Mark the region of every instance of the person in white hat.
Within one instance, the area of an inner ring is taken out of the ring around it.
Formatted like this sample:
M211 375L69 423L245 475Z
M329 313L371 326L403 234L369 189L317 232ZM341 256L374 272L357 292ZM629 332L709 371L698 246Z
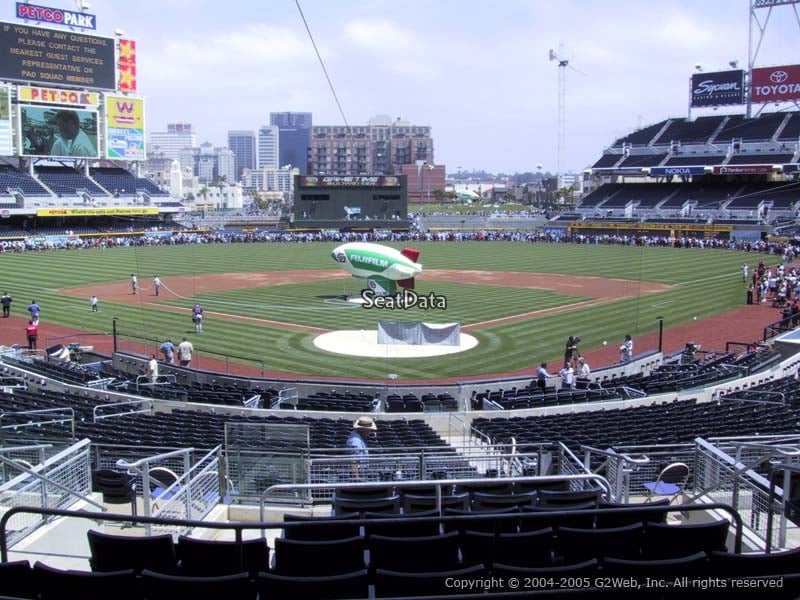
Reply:
M366 416L361 416L354 422L353 429L347 440L347 445L353 455L357 457L359 461L353 464L353 472L355 479L362 479L367 466L367 460L369 453L367 442L367 437L376 431L377 427L372 417Z

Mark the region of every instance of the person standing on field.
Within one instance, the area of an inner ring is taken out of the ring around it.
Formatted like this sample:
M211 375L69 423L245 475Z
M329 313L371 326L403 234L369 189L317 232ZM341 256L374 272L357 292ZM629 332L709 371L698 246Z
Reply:
M182 341L177 348L178 352L179 364L185 367L189 367L192 359L193 345L184 336Z
M10 315L10 309L12 302L12 297L7 293L9 292L4 292L3 296L0 299L0 304L2 304L3 314L3 318L8 318Z

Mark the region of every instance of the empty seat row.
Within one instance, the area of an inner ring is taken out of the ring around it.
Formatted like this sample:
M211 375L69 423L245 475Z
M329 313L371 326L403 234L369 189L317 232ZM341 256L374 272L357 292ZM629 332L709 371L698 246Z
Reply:
M348 538L315 540L275 538L274 565L269 564L269 550L265 538L247 540L242 543L198 540L181 536L176 546L169 535L145 536L119 536L88 531L92 571L113 572L130 569L138 573L144 570L192 576L227 575L245 572L251 576L267 571L290 576L316 576L339 575L367 568L373 573L377 568L406 572L433 572L496 562L525 567L573 564L594 558L599 559L611 557L629 560L655 560L677 558L701 552L726 551L727 521L696 525L669 525L665 523L639 523L618 528L588 529L567 527L545 528L515 533L491 533L471 530L467 521L446 520L444 524L464 522L464 529L423 536L356 535ZM408 523L437 523L431 519Z

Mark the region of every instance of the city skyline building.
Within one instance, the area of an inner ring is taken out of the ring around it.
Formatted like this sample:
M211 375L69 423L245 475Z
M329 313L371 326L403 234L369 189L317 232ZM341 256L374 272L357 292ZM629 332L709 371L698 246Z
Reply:
M234 176L236 181L241 180L244 169L252 169L256 168L257 153L256 138L255 130L232 130L228 132L228 148L234 153Z
M258 142L257 169L270 168L278 168L279 152L279 127L272 125L262 125L258 131Z
M181 150L185 148L190 148L197 147L197 136L192 123L171 123L167 125L167 132L150 132L150 142L147 149L149 157L170 159L174 160L179 159Z
M270 112L270 124L279 128L279 157L278 166L283 167L290 165L298 168L301 174L306 174L308 165L308 153L310 145L311 133L313 120L311 112Z
M316 175L325 174L355 175L372 174L399 174L401 165L416 165L418 160L434 165L434 146L430 126L416 126L399 118L393 121L386 114L370 118L366 126L312 126L311 133L308 173Z

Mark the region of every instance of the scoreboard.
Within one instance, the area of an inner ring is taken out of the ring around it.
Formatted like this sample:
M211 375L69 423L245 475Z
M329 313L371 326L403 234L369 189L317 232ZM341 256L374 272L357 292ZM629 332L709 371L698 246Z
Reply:
M0 22L0 80L11 81L36 82L45 85L116 90L115 39L70 31L59 30L5 22Z

